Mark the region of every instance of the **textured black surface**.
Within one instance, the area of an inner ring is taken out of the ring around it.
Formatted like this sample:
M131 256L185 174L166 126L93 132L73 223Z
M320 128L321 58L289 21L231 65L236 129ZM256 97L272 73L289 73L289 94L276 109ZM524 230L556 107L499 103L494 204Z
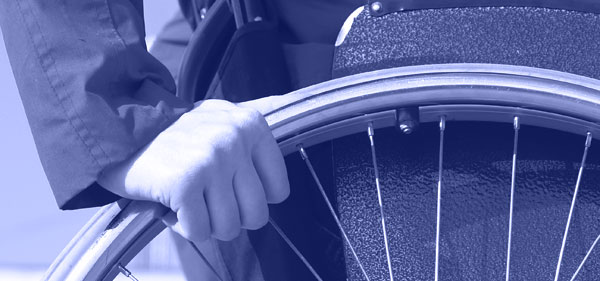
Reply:
M469 123L448 123L446 134L442 196L440 259L440 280L504 280L507 242L513 130L511 124ZM516 185L511 271L511 280L553 280L555 270L584 143L583 137L523 126L521 130ZM439 132L437 126L427 125L411 136L402 135L390 129L376 130L376 142L386 217L393 261L394 272L397 280L432 280L434 275L437 171ZM368 141L366 132L333 142L337 198L342 220L372 280L387 280L387 268ZM598 155L592 146L589 157L589 164L584 173L565 253L560 280L569 280L600 231L598 220L600 213L600 168ZM596 251L589 259L578 280L595 280L600 274L600 254ZM347 248L346 259L350 280L364 280Z
M369 0L369 5L379 1L380 10L370 10L372 15L379 16L394 12L427 9L454 8L477 7L532 7L558 9L587 12L600 13L600 3L595 0L571 0L567 1L563 0Z
M505 8L472 8L423 10L394 13L379 17L372 17L366 10L358 16L343 44L336 49L333 70L334 78L372 70L401 66L446 63L488 63L521 65L558 70L600 79L600 17L596 14L539 8L513 7Z
M600 20L599 15L540 8L520 8L512 7L421 10L391 14L375 18L364 12L358 17L343 44L336 49L333 71L335 77L399 66L447 63L491 63L529 66L557 70L600 79ZM513 130L511 124L456 123L450 122L446 133L440 253L440 280L504 280L507 241ZM522 126L520 139L513 227L511 280L553 280L584 142L584 137ZM389 129L377 130L376 139L385 211L396 280L434 280L437 172L439 129L433 125L426 125L413 135L406 136ZM388 280L387 267L368 140L366 132L307 149L329 195L336 204L345 228L372 280ZM344 247L339 233L299 156L295 154L286 157L293 189L290 200L272 208L273 213L326 280L346 280L345 271L349 280L364 280L348 249ZM592 146L574 214L563 261L560 280L569 280L600 231L600 150L597 143ZM274 246L263 253L282 272L289 275L269 280L313 280L297 259L275 236L267 241ZM590 257L578 280L600 280L600 252L598 248ZM276 254L277 249L288 252L285 260Z

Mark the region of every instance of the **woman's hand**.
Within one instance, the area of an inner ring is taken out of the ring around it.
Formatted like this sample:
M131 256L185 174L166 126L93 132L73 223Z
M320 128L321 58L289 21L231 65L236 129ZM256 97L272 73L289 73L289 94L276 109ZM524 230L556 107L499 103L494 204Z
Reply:
M221 100L206 100L201 102L191 111L182 116L128 161L105 170L97 182L105 188L125 198L160 202L174 212L166 216L164 221L185 238L194 242L204 241L211 236L221 240L231 240L239 234L241 228L254 229L262 227L268 220L268 203L279 203L289 196L289 184L282 155L263 116L257 111L246 106L240 106Z

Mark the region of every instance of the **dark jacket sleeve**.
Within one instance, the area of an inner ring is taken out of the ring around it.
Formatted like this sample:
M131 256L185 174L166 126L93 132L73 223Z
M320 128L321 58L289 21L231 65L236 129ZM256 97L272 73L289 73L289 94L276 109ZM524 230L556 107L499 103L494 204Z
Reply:
M42 164L60 208L71 209L98 206L116 200L117 196L100 187L95 181L105 167L125 160L192 107L190 103L183 102L175 97L175 84L167 69L145 50L142 0L2 0L0 6L0 22L10 61Z

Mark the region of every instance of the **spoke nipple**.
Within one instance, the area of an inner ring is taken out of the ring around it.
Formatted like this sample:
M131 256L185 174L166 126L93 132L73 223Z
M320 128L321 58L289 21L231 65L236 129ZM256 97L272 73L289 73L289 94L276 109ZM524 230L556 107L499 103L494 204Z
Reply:
M117 266L119 270L123 275L131 280L136 281L138 281L138 279L134 276L133 275L129 270L122 265L120 264L117 265Z
M374 129L373 124L374 123L370 122L368 124L368 135L372 137L373 135L374 137Z
M592 138L592 134L591 132L587 132L587 134L585 146L589 148L591 146Z
M514 119L514 124L513 122L514 128L515 130L519 130L520 128L520 120L518 116L515 116Z
M445 130L446 124L446 116L444 115L443 114L440 118L440 130L443 131Z
M297 147L301 156L303 160L307 160L308 158L308 156L305 150L304 149L302 144L298 144Z
M127 277L129 277L131 274L131 272L126 268L120 264L117 264L118 268L121 272L123 274Z

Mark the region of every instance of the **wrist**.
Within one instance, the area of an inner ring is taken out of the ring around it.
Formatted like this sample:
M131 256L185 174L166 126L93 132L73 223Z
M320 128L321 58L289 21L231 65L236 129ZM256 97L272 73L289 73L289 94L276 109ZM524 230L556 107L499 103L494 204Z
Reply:
M125 161L107 167L100 173L97 180L98 184L107 190L124 198L135 200L160 201L153 197L149 191L150 187L144 180L144 176L140 175L137 171L139 165L141 164L139 160L141 155L140 153L137 153Z

